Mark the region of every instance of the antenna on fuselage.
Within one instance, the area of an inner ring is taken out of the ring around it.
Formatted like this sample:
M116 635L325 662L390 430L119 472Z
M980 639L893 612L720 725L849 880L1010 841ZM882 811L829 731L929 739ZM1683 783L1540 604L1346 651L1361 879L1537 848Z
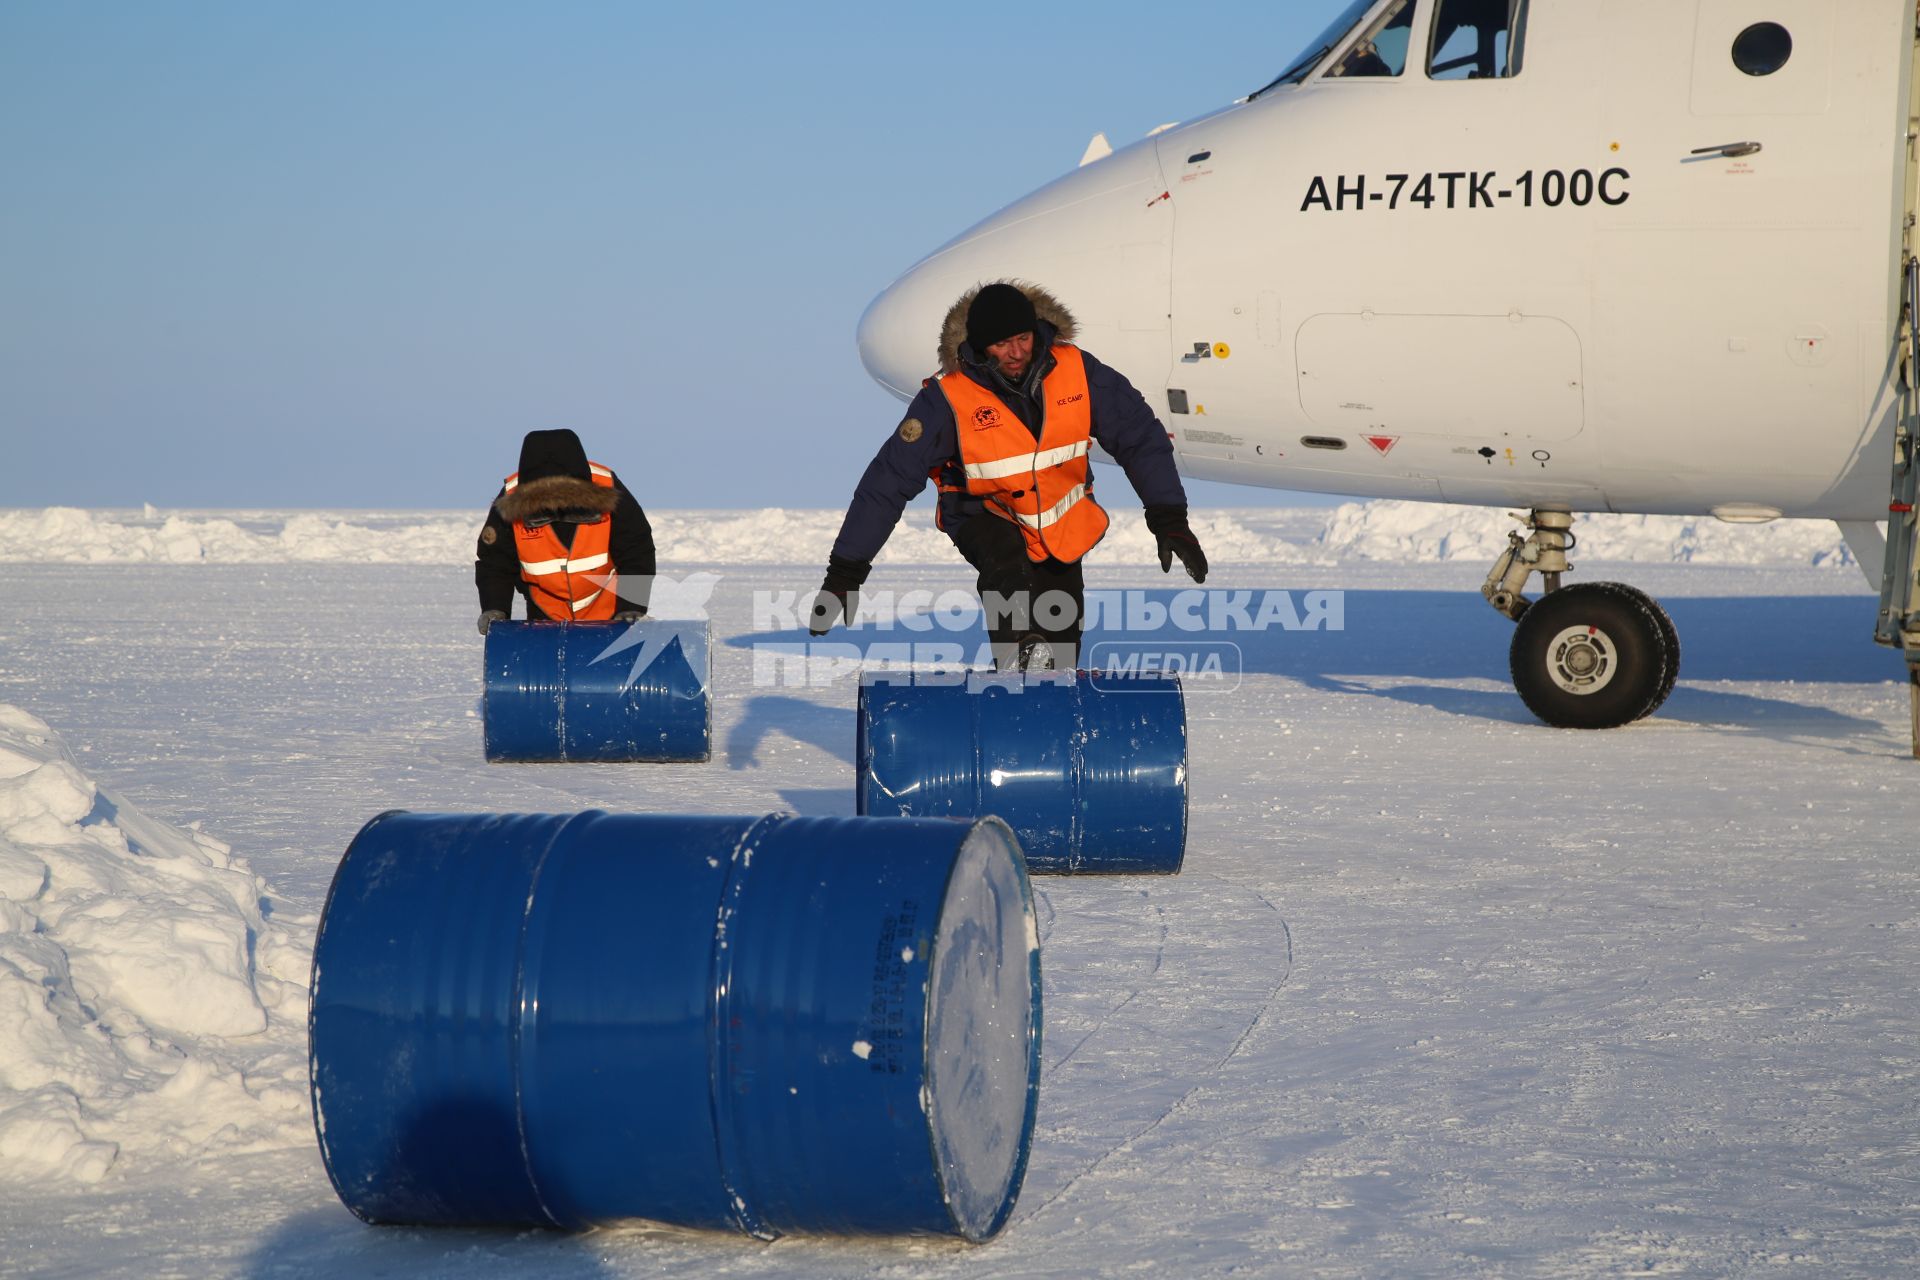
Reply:
M1087 146L1079 163L1081 167L1105 158L1113 154L1113 148L1104 132L1097 132Z

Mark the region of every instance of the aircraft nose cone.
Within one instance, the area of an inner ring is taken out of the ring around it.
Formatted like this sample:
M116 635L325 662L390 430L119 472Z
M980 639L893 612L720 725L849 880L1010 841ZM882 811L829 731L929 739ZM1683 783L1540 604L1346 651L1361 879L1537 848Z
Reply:
M925 378L935 373L936 330L929 327L928 316L937 310L937 304L920 296L927 291L925 277L910 272L878 295L867 307L856 328L859 356L870 377L902 400L911 400Z
M857 327L858 352L870 376L901 399L911 399L926 378L938 372L938 350L945 317L959 296L982 283L1009 278L1042 286L1073 315L1079 342L1143 387L1163 381L1169 360L1167 321L1172 228L1171 211L1157 197L1165 190L1156 150L1149 140L1067 174L971 228L906 272L869 304Z

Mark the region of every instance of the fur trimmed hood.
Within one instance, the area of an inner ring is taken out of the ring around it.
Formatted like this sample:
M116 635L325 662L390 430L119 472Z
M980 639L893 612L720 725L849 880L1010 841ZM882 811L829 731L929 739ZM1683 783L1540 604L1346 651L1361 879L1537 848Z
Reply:
M981 289L988 283L1006 283L1020 289L1034 305L1039 320L1054 327L1057 340L1071 342L1077 333L1072 313L1056 298L1041 286L1020 280L985 281L962 294L951 307L942 325L938 348L938 370L941 375L954 373L961 368L961 348L966 339L966 319L968 308Z
M520 484L511 492L502 495L495 504L502 518L512 524L535 515L588 511L609 516L619 504L619 491L616 487L602 486L573 476L557 475L545 477Z

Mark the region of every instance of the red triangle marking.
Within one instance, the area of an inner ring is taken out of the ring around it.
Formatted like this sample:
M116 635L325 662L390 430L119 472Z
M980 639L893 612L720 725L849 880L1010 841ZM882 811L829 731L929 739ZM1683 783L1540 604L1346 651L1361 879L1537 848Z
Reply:
M1363 437L1370 446L1378 453L1383 456L1388 455L1400 437L1395 436L1371 435Z

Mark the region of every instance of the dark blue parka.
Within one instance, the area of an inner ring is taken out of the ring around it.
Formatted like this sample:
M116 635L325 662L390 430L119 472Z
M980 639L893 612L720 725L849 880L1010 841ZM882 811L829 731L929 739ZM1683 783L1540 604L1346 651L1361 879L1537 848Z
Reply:
M959 466L958 434L951 408L937 385L929 382L913 399L901 424L892 431L860 479L832 551L835 559L868 563L880 552L909 502L923 490L933 469ZM1170 438L1141 394L1120 374L1084 351L1094 441L1122 467L1143 506L1186 506L1186 499ZM955 369L1001 397L1039 437L1044 399L1033 394L1053 365L1050 348L1054 340L1071 341L1075 329L1070 313L1043 290L1026 285L1040 318L1036 331L1036 356L1020 386L1013 386L959 338L965 327L950 315L940 353L943 370ZM1001 517L981 514L982 502L963 493L941 494L941 526L951 537L966 519Z

